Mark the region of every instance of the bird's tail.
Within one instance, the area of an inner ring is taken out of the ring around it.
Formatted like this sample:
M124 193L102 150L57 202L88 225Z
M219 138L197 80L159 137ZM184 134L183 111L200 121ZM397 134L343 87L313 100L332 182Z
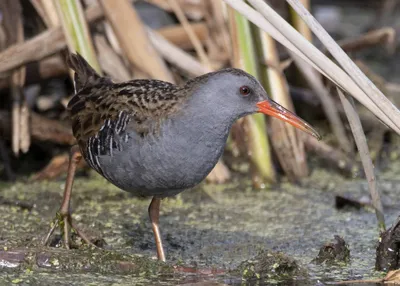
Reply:
M102 77L92 68L89 64L79 53L75 54L71 53L67 58L67 64L71 69L75 71L74 77L75 87L75 91L76 93L84 88L96 85L100 82Z

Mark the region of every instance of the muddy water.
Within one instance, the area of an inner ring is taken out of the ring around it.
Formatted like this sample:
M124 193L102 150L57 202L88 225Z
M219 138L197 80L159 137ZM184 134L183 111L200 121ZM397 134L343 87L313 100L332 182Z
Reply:
M64 181L35 183L25 182L0 186L1 203L0 208L0 284L37 285L65 285L69 283L76 285L139 285L158 284L163 285L204 281L214 281L230 284L242 284L242 275L248 273L248 269L234 270L244 261L251 260L261 252L267 251L274 255L278 252L295 261L298 271L280 276L273 272L279 265L279 261L270 267L264 280L272 283L294 278L314 285L320 281L338 281L342 280L381 277L382 273L373 272L375 249L378 236L374 212L370 208L337 210L334 203L336 195L349 194L357 199L368 194L366 182L359 179L347 179L323 170L314 170L312 176L297 187L286 183L260 191L252 189L249 180L236 178L231 184L219 186L203 184L195 189L187 191L175 198L164 200L162 205L161 228L168 260L166 264L155 262L155 247L147 215L148 199L139 199L117 189L93 173L77 179L73 196L74 217L80 226L92 238L104 243L103 249L93 249L83 246L68 251L61 248L41 246L41 242L60 203ZM379 184L382 192L387 222L391 223L400 213L399 201L400 181L396 178L400 165L396 162L390 169L379 175ZM335 234L344 238L350 249L350 262L336 265L317 265L311 262L316 256L321 246L332 239Z

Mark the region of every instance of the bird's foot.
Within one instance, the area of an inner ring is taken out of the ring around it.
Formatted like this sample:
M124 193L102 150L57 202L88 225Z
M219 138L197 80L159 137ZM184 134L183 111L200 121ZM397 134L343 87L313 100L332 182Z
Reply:
M76 227L76 225L72 219L71 215L68 211L68 213L57 212L56 216L52 222L52 226L45 239L43 243L45 246L49 244L50 238L54 232L59 225L61 231L65 248L70 249L71 245L70 228L74 232L86 243L91 246L98 247L92 243L84 233Z

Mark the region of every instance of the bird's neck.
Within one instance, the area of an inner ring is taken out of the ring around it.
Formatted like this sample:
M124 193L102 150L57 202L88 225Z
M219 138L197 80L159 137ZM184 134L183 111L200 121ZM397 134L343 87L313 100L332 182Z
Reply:
M228 114L225 110L218 108L218 105L209 100L205 100L199 96L193 95L184 106L180 114L182 120L179 120L182 130L191 130L191 133L196 133L198 138L207 137L211 140L226 140L232 125L237 118L233 117L232 114Z

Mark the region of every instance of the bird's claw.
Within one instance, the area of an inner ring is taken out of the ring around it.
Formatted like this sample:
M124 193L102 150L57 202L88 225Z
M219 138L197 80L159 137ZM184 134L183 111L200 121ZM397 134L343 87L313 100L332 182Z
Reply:
M65 248L70 249L71 245L70 236L70 228L86 243L89 245L97 248L97 246L91 242L85 234L77 228L72 218L70 213L64 214L60 213L62 212L58 212L57 211L56 216L52 222L52 225L50 230L46 236L43 243L45 246L49 244L50 237L54 232L58 225L59 226L62 234Z

